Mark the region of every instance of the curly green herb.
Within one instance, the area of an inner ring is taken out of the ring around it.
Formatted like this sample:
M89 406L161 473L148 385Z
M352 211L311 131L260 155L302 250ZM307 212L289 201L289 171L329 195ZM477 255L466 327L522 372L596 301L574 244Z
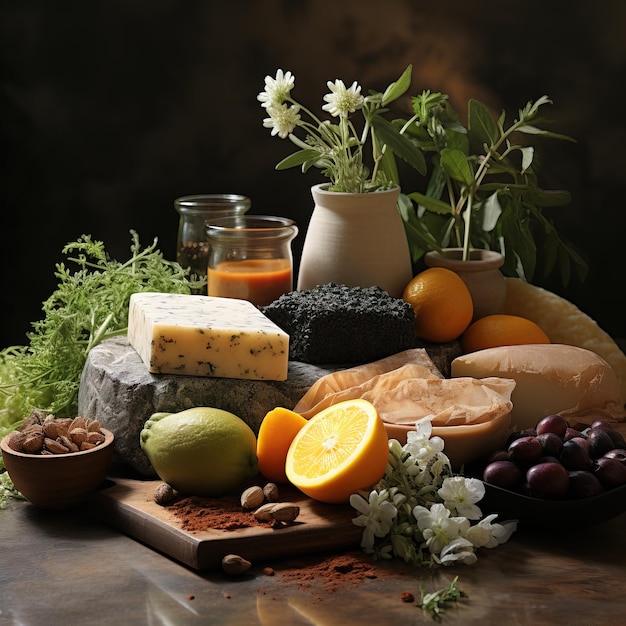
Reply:
M105 339L127 333L129 299L132 293L146 291L190 294L191 290L202 287L202 282L188 279L189 270L185 270L177 263L165 260L157 247L157 240L142 250L137 233L131 230L131 256L125 263L110 259L102 242L85 235L64 247L63 251L68 257L65 263L57 264L55 275L59 280L57 288L43 304L43 319L32 324L33 329L27 336L30 345L9 347L0 351L0 437L14 430L35 407L60 417L72 416L77 413L78 395L81 375L89 351ZM65 264L74 263L78 269L72 272Z

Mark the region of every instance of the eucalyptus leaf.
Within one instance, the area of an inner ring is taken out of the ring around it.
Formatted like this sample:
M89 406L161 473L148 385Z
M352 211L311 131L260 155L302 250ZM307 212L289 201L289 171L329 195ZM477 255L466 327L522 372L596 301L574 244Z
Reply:
M382 104L384 107L401 96L407 91L410 86L412 73L412 65L409 65L404 71L398 80L390 84L386 89L382 96Z
M421 174L426 174L427 168L425 158L422 151L414 145L412 141L403 135L399 134L392 124L388 121L381 117L375 117L372 121L372 126L377 136L380 143L385 145L388 149L392 150L395 155L402 159Z
M499 133L498 126L494 120L492 114L486 106L476 99L470 99L468 107L468 129L477 136L479 140L489 145L495 144L499 138Z
M520 148L522 155L522 170L521 168L522 173L529 169L532 165L534 154L534 148L531 146L527 146L529 147Z
M290 155L279 162L275 167L276 170L284 170L299 166L305 163L314 163L320 158L320 153L318 150L310 149L304 149L306 150L301 150Z
M493 192L481 205L482 213L482 229L486 232L490 232L495 229L497 223L502 213L502 208L499 201L497 192Z
M468 186L472 185L474 181L473 173L468 163L466 156L460 150L445 148L441 151L440 162L440 166L445 173L452 178Z
M415 201L420 205L435 213L444 215L449 214L452 212L450 205L435 198L429 197L419 192L412 192L406 196Z

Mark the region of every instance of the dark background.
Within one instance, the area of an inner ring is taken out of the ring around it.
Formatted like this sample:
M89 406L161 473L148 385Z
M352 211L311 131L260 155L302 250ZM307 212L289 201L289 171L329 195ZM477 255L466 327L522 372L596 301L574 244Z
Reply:
M291 216L302 229L293 246L297 262L312 207L309 186L322 180L318 172L275 172L274 166L291 148L262 127L263 113L255 97L264 87L264 77L280 68L296 74L295 96L319 112L328 79L357 80L365 89L383 89L411 63L414 67L411 95L426 89L447 92L456 108L464 112L468 98L477 97L496 110L504 108L512 118L525 103L546 94L555 102L546 111L554 130L576 137L577 143L546 141L538 144L544 186L567 189L574 195L571 205L551 212L557 228L586 253L592 270L586 282L563 287L555 278L534 280L571 300L616 338L626 337L624 310L624 186L626 132L623 82L626 76L626 4L620 0L584 1L527 0L522 3L491 0L470 1L372 0L242 0L233 2L157 0L117 0L68 3L48 0L0 1L0 204L2 209L0 346L25 343L30 323L41 318L41 304L57 286L54 271L64 245L87 233L104 242L112 257L125 261L129 254L130 229L136 229L144 246L157 237L165 257L174 259L178 218L172 203L177 196L201 193L241 193L253 198L252 212Z

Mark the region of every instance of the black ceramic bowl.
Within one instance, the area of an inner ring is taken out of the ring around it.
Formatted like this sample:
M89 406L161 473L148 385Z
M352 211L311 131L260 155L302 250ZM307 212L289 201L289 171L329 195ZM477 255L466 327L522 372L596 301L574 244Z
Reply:
M485 496L478 504L484 514L498 513L497 521L518 519L520 528L531 527L546 529L560 529L587 526L603 522L626 511L626 485L608 490L594 497L565 500L553 500L536 498L507 490L484 482L485 488Z

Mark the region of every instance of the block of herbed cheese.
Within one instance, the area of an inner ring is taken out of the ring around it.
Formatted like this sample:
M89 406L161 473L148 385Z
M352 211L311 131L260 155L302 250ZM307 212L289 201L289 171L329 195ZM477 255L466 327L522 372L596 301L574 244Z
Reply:
M518 429L532 428L546 415L558 413L575 423L588 424L597 419L612 421L622 421L626 414L618 380L611 366L594 352L573 345L545 344L505 346L485 349L459 356L451 362L451 377L468 376L479 378L494 377L511 378L517 382L511 397L512 402L511 423Z
M129 307L128 339L151 373L261 380L286 380L288 371L289 336L251 303L244 300L196 295L145 292L132 294Z

